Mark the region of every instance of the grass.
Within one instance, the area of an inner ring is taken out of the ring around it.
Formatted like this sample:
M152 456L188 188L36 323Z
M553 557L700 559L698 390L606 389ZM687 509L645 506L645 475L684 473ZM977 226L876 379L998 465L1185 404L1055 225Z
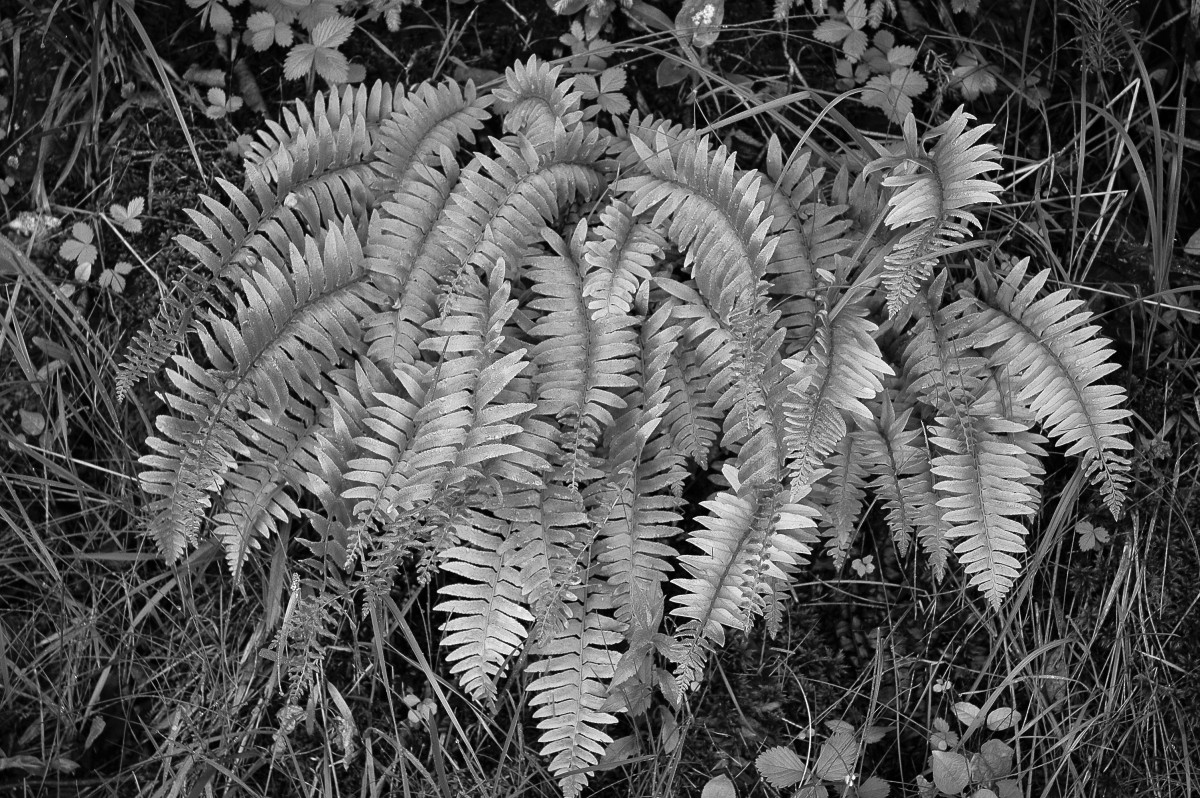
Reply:
M1018 589L999 614L983 613L953 578L937 585L867 529L860 554L872 554L883 572L851 580L819 566L795 591L792 610L778 638L759 631L730 643L680 722L657 715L631 731L632 758L595 776L593 795L698 795L710 776L728 774L742 796L773 796L754 768L755 757L775 744L815 758L806 734L832 720L881 726L889 735L864 749L864 775L878 774L893 783L892 795L913 794L940 717L974 750L991 734L956 722L954 701L1020 710L1019 730L1008 735L1026 794L1049 797L1187 795L1200 791L1200 553L1194 527L1200 517L1200 433L1195 316L1178 305L1199 287L1183 266L1174 238L1198 224L1188 187L1195 162L1183 125L1190 78L1163 85L1146 62L1147 41L1125 30L1131 58L1116 78L1084 78L1037 55L1061 43L1045 40L1031 4L1021 40L976 39L1009 59L1018 78L1037 71L1078 89L1068 99L1029 109L1017 94L981 105L1008 155L1007 204L991 213L985 237L1036 257L1092 303L1120 349L1135 415L1137 489L1123 521L1102 521L1095 499L1065 465L1047 476L1048 501ZM180 568L165 568L139 529L143 501L134 476L157 403L148 392L118 404L111 389L114 360L181 257L165 240L188 227L179 207L207 187L188 161L214 162L226 132L201 126L169 101L145 130L179 143L149 199L157 225L127 245L150 254L127 299L90 291L84 304L61 296L67 270L34 241L0 244L0 720L0 793L176 797L238 790L249 795L553 796L553 782L535 752L520 690L507 689L493 718L466 702L439 659L429 589L408 585L383 615L363 621L356 607L336 608L342 620L293 734L277 738L286 685L262 649L275 649L280 622L297 611L287 570L296 542L262 551L239 586L229 580L215 546L204 544ZM100 210L129 196L148 163L104 178L104 166L131 145L135 125L102 122L122 70L137 72L145 85L171 86L161 53L152 52L128 5L75 2L42 19L48 30L68 30L48 46L72 52L50 82L55 97L23 141L50 132L56 153L39 148L19 209L76 206ZM684 61L702 77L694 93L646 90L749 152L773 129L823 148L882 130L882 123L818 84L790 87L822 102L766 99L715 61L703 61L660 36L632 43L633 75L649 81L660 56ZM437 61L481 61L483 26L446 5L445 18L430 16L442 38ZM730 35L724 62L763 69L754 79L791 74L783 57L767 64L751 50L780 30L763 20L748 20ZM777 49L810 71L828 63L795 21ZM1080 520L1105 523L1113 537L1093 553L1077 550ZM108 7L91 28L61 14L84 14ZM1133 251L1139 276L1113 257Z

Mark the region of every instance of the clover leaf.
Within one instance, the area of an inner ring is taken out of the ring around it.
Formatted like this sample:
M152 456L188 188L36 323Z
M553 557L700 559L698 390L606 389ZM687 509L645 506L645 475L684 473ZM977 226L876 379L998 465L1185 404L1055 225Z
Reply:
M60 257L76 263L75 277L78 281L85 282L90 278L92 266L98 255L98 251L93 242L95 234L91 226L83 222L79 222L72 225L71 236L61 246L59 252Z

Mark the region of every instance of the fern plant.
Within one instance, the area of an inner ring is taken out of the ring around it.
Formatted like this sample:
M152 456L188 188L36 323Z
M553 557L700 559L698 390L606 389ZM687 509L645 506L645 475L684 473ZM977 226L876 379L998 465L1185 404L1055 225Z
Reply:
M166 560L175 562L211 528L237 580L253 551L285 529L298 530L312 556L293 564L310 627L330 623L329 598L361 594L366 612L386 612L386 596L410 559L423 579L437 578L445 658L468 696L490 706L515 657L528 656L528 689L544 751L567 797L580 794L623 713L644 712L656 691L675 707L702 680L708 653L761 616L779 625L792 576L823 547L840 567L853 545L869 492L877 495L900 553L917 544L940 579L955 560L990 605L998 606L1017 580L1049 439L1076 456L1115 514L1128 484L1122 389L1099 382L1116 366L1083 305L1062 290L1043 295L1047 275L995 257L964 274L952 304L937 262L963 251L974 208L996 200L994 151L961 110L920 138L910 117L903 142L860 170L817 167L803 147L789 154L772 139L761 170L738 167L734 154L671 122L632 115L603 130L560 70L531 59L489 93L454 85L344 89L270 127L250 156L244 189L221 182L224 195L193 215L204 239L180 239L203 268L134 345L117 382L126 390L169 358L170 412L159 417L141 481L150 497L148 529ZM287 630L314 648L293 684L284 732L320 652L320 629ZM684 485L699 477L715 488L685 525ZM477 140L494 120L503 135Z

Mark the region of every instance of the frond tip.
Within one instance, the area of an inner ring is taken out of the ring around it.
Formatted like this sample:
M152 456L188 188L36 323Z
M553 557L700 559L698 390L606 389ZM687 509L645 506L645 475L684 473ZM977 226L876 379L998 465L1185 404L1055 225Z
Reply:
M976 205L998 203L1001 187L992 181L977 179L983 173L1000 170L1000 165L991 159L997 151L993 145L976 143L995 125L987 124L968 129L966 124L974 118L959 107L943 125L929 131L923 138L924 143L936 138L937 144L929 152L917 138L915 119L911 113L904 120L904 152L900 155L883 157L869 164L864 173L887 169L891 172L883 181L883 186L900 189L888 199L889 210L883 222L891 229L902 231L901 238L885 259L884 285L886 289L889 315L896 316L916 294L917 289L931 276L938 252L966 238L972 226L980 227L979 219L968 209Z

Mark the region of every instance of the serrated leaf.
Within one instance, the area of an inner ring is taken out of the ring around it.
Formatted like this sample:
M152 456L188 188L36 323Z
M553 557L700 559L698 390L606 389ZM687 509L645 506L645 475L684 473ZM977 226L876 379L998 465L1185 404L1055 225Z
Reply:
M878 776L870 776L863 780L857 789L857 794L858 798L886 798L890 793L890 785Z
M846 721L839 719L830 719L825 722L825 724L832 734L854 735L856 729L854 725Z
M63 242L59 250L60 257L77 263L81 265L94 263L98 255L98 250L92 243L94 236L94 232L91 226L83 222L77 222L72 227L72 237Z
M209 89L206 95L209 104L205 109L205 115L212 119L221 119L229 113L235 112L241 108L243 104L242 98L236 95L228 97L224 89L217 87Z
M774 787L780 789L791 787L810 777L810 773L803 759L790 748L779 746L767 750L760 754L756 761L756 766L761 776Z
M949 795L959 795L970 782L968 761L964 756L956 752L938 751L932 751L930 759L934 786L940 791Z
M31 437L40 435L46 426L46 418L39 412L20 409L19 414L21 430L26 435Z
M819 41L831 44L835 44L844 40L848 35L854 31L846 22L839 20L825 20L819 24L813 33L814 37Z
M309 42L295 45L289 52L284 64L285 78L292 80L304 78L314 72L331 84L345 83L350 77L350 66L346 56L336 48L347 40L355 25L354 20L338 16L332 16L321 21L313 30Z
M861 30L867 23L868 15L866 0L846 0L844 8L844 14L849 24L857 30Z
M858 742L853 736L842 733L835 733L822 744L813 771L822 779L830 781L842 781L856 770L859 748Z
M113 222L131 234L139 234L142 230L142 222L139 218L144 209L145 200L140 195L131 199L127 205L116 203L110 204L109 215Z
M321 20L313 29L309 40L314 46L322 48L337 48L346 42L355 28L355 21L351 18L334 15Z
M917 56L917 50L911 46L903 45L891 47L887 52L887 60L893 65L897 67L910 67L915 63Z
M965 100L973 100L984 94L989 94L995 91L997 87L997 79L993 69L972 52L968 51L960 54L956 60L956 66L952 69L950 86L955 89Z
M843 51L850 60L856 62L862 58L868 45L868 38L866 32L859 30L853 30L842 42Z

